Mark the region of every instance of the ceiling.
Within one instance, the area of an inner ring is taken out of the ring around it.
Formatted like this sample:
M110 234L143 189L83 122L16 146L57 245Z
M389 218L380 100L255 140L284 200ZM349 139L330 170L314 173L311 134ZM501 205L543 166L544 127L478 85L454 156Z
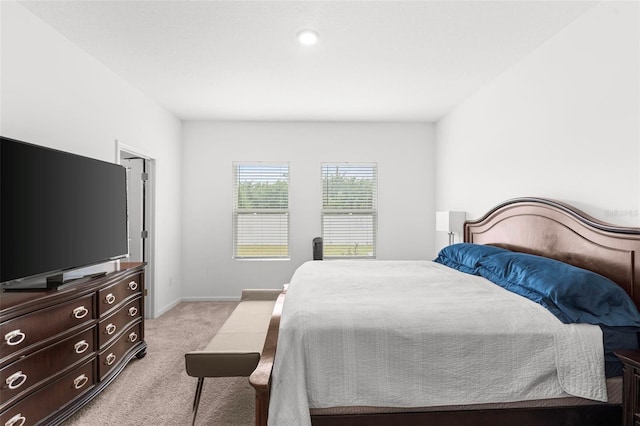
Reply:
M121 1L29 1L20 3L82 49L183 120L392 121L436 121L467 97L518 62L593 6L595 2L569 1L233 1ZM303 29L315 29L321 38L315 46L303 46L296 41L296 33Z

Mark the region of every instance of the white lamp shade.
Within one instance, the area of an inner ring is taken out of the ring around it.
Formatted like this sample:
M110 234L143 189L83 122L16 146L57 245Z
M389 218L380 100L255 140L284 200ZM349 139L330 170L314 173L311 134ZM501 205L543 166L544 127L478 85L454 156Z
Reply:
M436 229L437 231L458 233L462 233L464 223L466 219L466 212L454 211L443 211L439 212L436 212Z

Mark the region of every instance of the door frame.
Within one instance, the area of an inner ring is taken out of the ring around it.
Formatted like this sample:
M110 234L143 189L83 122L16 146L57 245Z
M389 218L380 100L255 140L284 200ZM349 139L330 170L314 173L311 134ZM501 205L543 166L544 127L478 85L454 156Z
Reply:
M146 261L147 263L145 277L145 288L147 292L145 304L145 318L152 319L156 317L156 294L155 287L156 265L156 246L155 242L156 230L156 178L157 160L155 155L123 143L115 139L116 151L116 163L121 165L121 158L123 154L140 157L146 161L148 178L145 190L144 211L145 218L144 219L145 225L148 235L144 243L144 249L147 257Z

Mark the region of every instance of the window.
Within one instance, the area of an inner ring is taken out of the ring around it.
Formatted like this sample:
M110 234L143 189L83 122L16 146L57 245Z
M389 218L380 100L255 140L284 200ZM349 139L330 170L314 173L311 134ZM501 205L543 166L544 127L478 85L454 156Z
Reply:
M289 216L288 206L289 168L288 163L243 163L233 162L233 258L238 259L256 259L289 258L288 238Z
M322 163L322 230L324 254L324 258L376 258L377 203L377 164L336 163Z

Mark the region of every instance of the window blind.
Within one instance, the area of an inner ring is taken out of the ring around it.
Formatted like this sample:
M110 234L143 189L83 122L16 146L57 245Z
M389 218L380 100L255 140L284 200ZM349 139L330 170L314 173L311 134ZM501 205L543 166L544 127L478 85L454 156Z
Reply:
M238 259L247 258L289 258L288 239L289 235L289 208L288 204L289 194L289 163L249 163L233 162L233 257Z
M376 258L377 207L377 164L373 163L362 164L352 163L322 163L322 230L324 254L324 258Z

